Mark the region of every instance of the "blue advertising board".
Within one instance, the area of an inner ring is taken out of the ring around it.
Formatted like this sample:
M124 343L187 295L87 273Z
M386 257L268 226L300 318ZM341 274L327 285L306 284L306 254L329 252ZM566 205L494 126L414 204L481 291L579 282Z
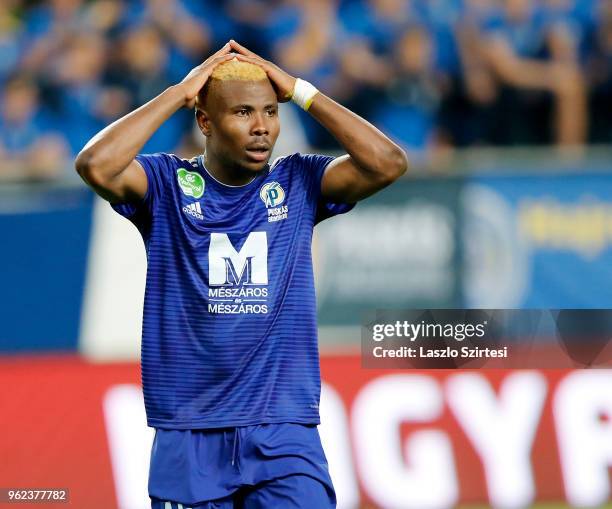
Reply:
M588 173L493 176L476 176L470 179L463 191L464 232L463 239L465 261L463 283L465 305L469 307L540 308L612 308L612 174Z
M83 297L92 214L92 194L89 190L77 189L50 190L46 189L28 188L14 193L4 188L0 197L0 231L2 248L0 252L0 351L77 350L81 305Z

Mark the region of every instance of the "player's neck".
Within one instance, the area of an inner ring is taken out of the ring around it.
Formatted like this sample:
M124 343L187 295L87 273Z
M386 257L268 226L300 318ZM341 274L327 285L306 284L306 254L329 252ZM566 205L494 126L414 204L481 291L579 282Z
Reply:
M203 156L203 161L206 169L214 179L223 184L230 186L243 186L248 184L254 180L257 176L257 174L251 171L236 166L232 167L222 163L222 162L211 153L205 152Z

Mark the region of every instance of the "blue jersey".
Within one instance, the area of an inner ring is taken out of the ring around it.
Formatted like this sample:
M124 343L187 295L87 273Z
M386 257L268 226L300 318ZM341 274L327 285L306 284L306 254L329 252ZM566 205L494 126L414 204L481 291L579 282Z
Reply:
M114 210L133 221L143 237L148 260L142 334L142 382L149 426L170 429L212 428L286 422L319 424L320 380L314 285L311 252L313 226L322 219L350 210L353 205L328 203L321 196L321 180L325 167L334 159L328 156L295 154L278 159L245 186L229 186L216 181L205 168L202 156L186 161L174 155L161 153L136 157L147 174L148 189L141 203L112 204Z

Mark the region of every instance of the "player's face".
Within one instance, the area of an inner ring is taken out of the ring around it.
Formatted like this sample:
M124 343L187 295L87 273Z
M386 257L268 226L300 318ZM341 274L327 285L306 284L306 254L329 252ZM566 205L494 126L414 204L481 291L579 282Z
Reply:
M253 171L259 171L265 167L269 159L280 130L277 96L269 80L259 81L225 81L216 83L211 95L207 100L209 120L207 145L224 164L230 167L236 166Z

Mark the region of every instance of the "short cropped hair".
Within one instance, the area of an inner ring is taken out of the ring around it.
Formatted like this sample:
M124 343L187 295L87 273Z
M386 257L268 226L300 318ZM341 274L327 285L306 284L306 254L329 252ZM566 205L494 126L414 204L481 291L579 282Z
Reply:
M200 91L198 95L197 102L197 107L203 107L205 103L205 98L215 81L228 81L232 80L245 81L259 81L268 79L265 71L257 65L247 62L240 61L235 58L217 66L213 71L209 79Z

